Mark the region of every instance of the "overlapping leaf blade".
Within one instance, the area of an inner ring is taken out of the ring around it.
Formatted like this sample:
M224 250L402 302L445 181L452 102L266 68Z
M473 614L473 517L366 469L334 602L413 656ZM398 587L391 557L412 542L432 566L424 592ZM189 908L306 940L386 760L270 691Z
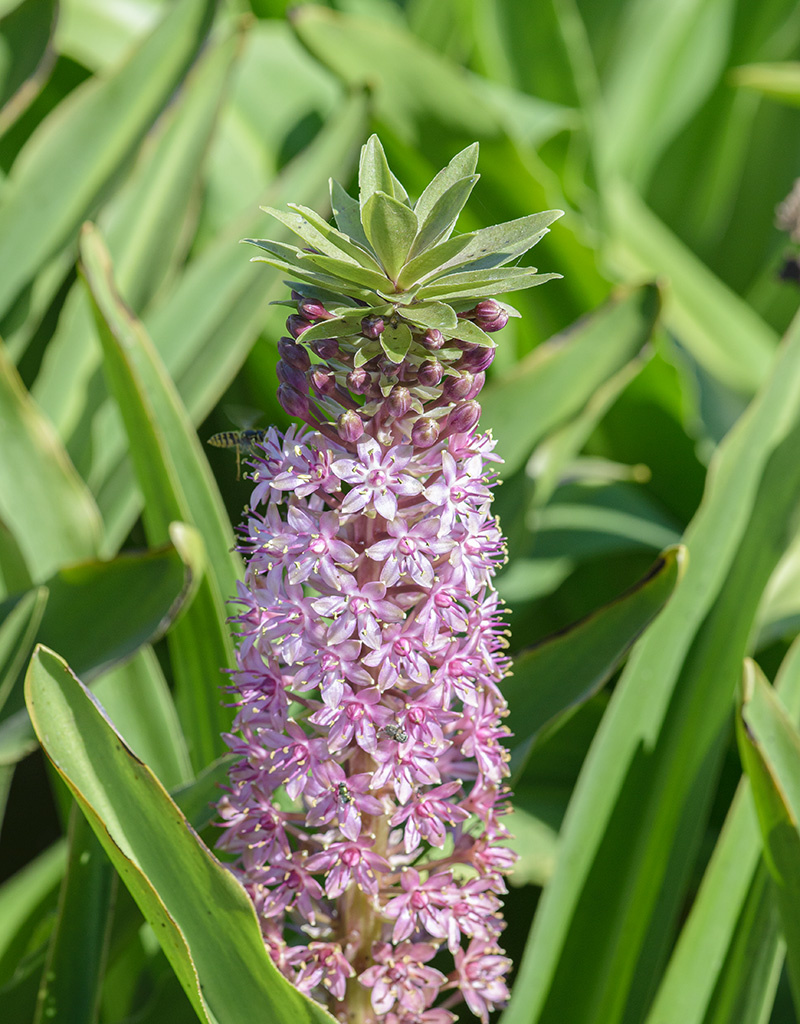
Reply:
M563 833L560 865L541 903L504 1024L527 1020L617 1021L627 1012L642 1012L628 1000L649 1001L648 986L631 987L638 963L641 978L652 978L666 953L664 922L679 912L689 863L710 799L735 680L761 592L786 542L800 490L793 452L800 432L796 419L800 389L800 325L795 324L766 387L718 452L703 503L687 536L689 560L686 576L666 610L634 650L585 764ZM672 852L664 837L682 829L684 843ZM616 898L624 882L630 896L624 902ZM659 918L653 918L659 895Z
M209 563L191 607L170 633L178 691L178 702L197 767L202 767L225 750L221 736L231 716L220 705L214 683L220 671L233 666L233 645L226 626L225 597L234 594L238 574L237 557L231 555L233 537L222 502L203 451L174 386L141 324L120 300L114 285L107 251L95 228L84 228L81 250L83 274L89 289L105 357L110 387L118 402L129 436L131 454L145 500L145 524L151 543L164 542L171 521L179 519L196 524L202 535Z
M487 387L481 394L483 421L492 430L504 459L503 473L508 476L524 462L534 446L545 434L577 413L602 381L617 371L640 351L650 336L660 305L659 293L651 287L635 291L610 303L576 326L538 349L512 373Z
M800 732L792 722L784 706L756 664L750 661L745 664L740 713L737 722L737 735L743 763L750 781L763 840L764 856L775 886L782 927L787 947L787 964L795 1005L800 1006L800 927L798 913L800 905L800 799Z
M244 890L205 848L151 772L129 752L98 707L61 659L45 648L37 648L25 685L28 707L43 746L80 805L108 855L153 928L173 968L201 1020L214 1024L250 1024L266 1014L272 1022L330 1024L331 1018L320 1007L303 996L280 976L266 952L252 905Z
M3 193L0 209L0 258L6 270L0 283L0 311L5 311L42 262L67 241L90 211L101 189L137 144L171 94L206 35L214 5L213 0L180 0L126 63L107 80L91 80L44 121L20 155Z

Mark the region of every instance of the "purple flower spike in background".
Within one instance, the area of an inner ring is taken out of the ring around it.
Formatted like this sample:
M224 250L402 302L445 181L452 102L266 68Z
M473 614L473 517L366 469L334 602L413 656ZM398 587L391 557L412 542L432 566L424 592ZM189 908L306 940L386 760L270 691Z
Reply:
M336 229L305 207L266 211L301 237L301 248L255 240L265 254L257 257L285 272L296 304L279 349L280 400L305 425L284 435L270 430L251 465L255 484L242 544L249 565L241 592L239 667L232 686L239 710L229 746L240 757L219 807L225 830L219 846L238 857L233 867L253 899L268 948L278 968L297 986L351 1024L448 1024L460 1003L483 1021L508 999L500 907L513 856L503 845L508 773L501 682L508 669L504 622L491 579L504 558L504 542L491 508L495 442L479 432L477 400L498 332L517 311L490 296L529 287L555 276L515 265L561 213L553 210L469 234L452 235L458 215L475 183L476 144L459 153L412 206L374 135L362 150L358 201L331 183Z

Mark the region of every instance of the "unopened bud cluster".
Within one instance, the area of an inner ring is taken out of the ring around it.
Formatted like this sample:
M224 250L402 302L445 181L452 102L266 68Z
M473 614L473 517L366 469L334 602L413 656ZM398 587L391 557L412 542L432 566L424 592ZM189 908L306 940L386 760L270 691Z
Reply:
M322 302L305 297L296 291L292 293L298 310L287 318L286 328L290 336L281 338L278 346L280 357L277 370L280 386L277 396L286 412L333 438L352 445L366 430L382 444L409 442L416 448L426 448L449 436L470 431L480 418L480 407L475 399L485 384L485 372L494 358L494 348L446 338L439 330L430 328L423 330L408 322L412 337L411 347L400 363L393 363L385 353L379 353L356 367L353 360L366 341L379 339L387 326L382 316L365 316L361 322L361 334L346 338L317 339L304 347L302 334L313 326L333 317ZM458 315L474 322L487 334L505 327L509 316L496 301L489 299Z

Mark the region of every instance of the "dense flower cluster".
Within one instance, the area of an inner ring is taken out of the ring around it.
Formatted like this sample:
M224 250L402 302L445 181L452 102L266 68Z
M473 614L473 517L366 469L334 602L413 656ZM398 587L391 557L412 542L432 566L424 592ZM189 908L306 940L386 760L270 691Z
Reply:
M504 266L539 240L558 210L446 241L475 178L476 146L456 156L413 206L390 170L374 136L362 151L359 202L332 186L339 231L300 206L291 215L269 210L306 241L304 249L257 240L266 261L296 276L286 337L279 342L279 400L304 426L263 432L250 465L254 488L241 537L248 568L240 592L238 668L232 680L238 711L228 743L238 758L219 809L225 830L219 846L237 857L233 866L253 899L271 957L286 977L345 1021L361 1024L449 1024L462 1000L483 1021L509 998L504 978L510 965L499 946L504 876L514 864L502 818L507 806L506 704L498 687L509 667L502 610L491 578L505 557L504 542L491 508L496 458L492 437L477 430L480 391L495 349L489 335L503 328L514 310L487 297L492 280L527 288L552 276Z
M430 1007L442 989L456 988L480 1018L508 997L502 975L508 965L496 943L502 924L497 912L511 855L498 841L507 835L501 821L506 755L501 743L505 703L497 686L507 668L498 600L490 579L504 556L503 539L490 509L492 440L468 430L420 449L401 436L386 448L366 431L357 442L335 441L316 430L291 430L284 436L270 430L253 465L255 485L246 529L247 575L241 590L239 669L235 677L240 707L229 745L242 759L231 775L232 789L219 806L227 828L220 846L241 856L240 872L255 902L274 961L298 987L313 994L320 985L344 1003L348 978L369 989L374 1015L394 1014L397 1022L446 1022L452 1014ZM455 970L446 975L428 963L443 944L455 958ZM296 928L298 945L285 945L286 924Z

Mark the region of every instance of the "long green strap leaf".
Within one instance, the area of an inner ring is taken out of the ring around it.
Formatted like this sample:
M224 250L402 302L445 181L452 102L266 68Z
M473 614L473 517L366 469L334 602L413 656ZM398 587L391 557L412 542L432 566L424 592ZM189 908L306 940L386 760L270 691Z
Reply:
M665 323L698 362L727 387L744 394L751 394L767 379L778 339L775 333L753 308L728 288L659 220L629 186L618 183L606 189L609 220L609 256L628 276L655 275L668 281L664 313Z
M134 311L143 311L184 258L186 221L200 186L203 161L214 128L234 56L240 45L240 36L231 35L216 44L210 44L182 84L181 89L148 138L131 175L103 209L100 220L115 267L119 290ZM107 444L108 435L117 436L120 427L108 404L102 422L94 422L87 414L103 396L102 351L95 334L89 301L80 283L76 282L68 297L31 392L64 438L73 459L90 482L107 471L106 458L115 456L114 446Z
M668 1024L675 1019L687 1024L758 1024L763 1005L770 1005L774 995L775 973L782 960L778 920L767 869L761 858L762 841L747 778L741 779L696 898L677 943L645 1024ZM783 662L776 678L776 691L795 722L800 718L800 642L795 642Z
M712 791L735 680L760 594L785 542L798 480L794 426L800 401L800 323L794 324L766 388L719 448L711 468L706 495L686 538L690 555L686 574L669 605L635 648L588 755L562 831L559 866L540 904L504 1024L560 1021L613 1023L622 1018L634 973L641 983L630 996L644 1004L651 998L648 986L667 950L665 922L680 909L687 872ZM668 837L685 828L683 844L674 850ZM658 922L653 918L655 897L662 885ZM708 623L699 629L714 604Z
M175 523L170 532L175 543L147 551L123 554L110 561L88 561L66 568L48 580L45 587L49 597L34 639L46 643L58 643L87 681L132 657L141 646L160 638L195 592L203 575L202 543L194 528ZM23 702L21 674L25 661L15 657L19 672L8 676L8 697L4 695L0 726L0 764L14 764L36 747L36 742ZM36 591L31 591L22 601L35 601Z
M61 659L45 648L37 648L26 681L26 699L38 736L47 754L71 790L111 860L151 926L200 1019L211 1024L252 1024L256 1021L270 1021L276 1024L331 1024L332 1019L323 1009L302 995L279 974L266 952L252 904L237 880L208 851L150 770L131 754L89 694Z
M21 596L17 596L0 603L0 712L3 707L19 674L22 670L33 647L47 600L48 594L47 588L39 587Z
M523 464L536 444L551 430L577 414L591 397L599 385L619 370L638 354L650 336L660 308L659 294L655 286L646 286L612 301L567 331L539 347L511 373L486 387L481 394L482 424L492 430L504 459L503 476L508 477Z
M178 0L154 31L117 72L106 79L94 78L78 89L43 122L19 155L5 188L0 213L0 264L5 268L0 283L0 312L5 312L16 295L48 257L64 244L91 210L101 188L133 150L171 94L205 37L215 5L214 0Z
M686 557L685 549L678 547L666 551L643 579L621 597L599 609L582 621L530 649L515 659L513 674L504 684L504 693L509 704L510 714L506 723L514 735L512 750L512 772L518 775L532 746L552 732L583 703L594 695L610 677L634 642L670 597L683 574Z
M737 723L737 737L744 767L750 780L763 841L764 856L776 888L778 905L787 946L787 965L796 1011L800 1006L800 734L777 695L755 663L747 660L742 683L742 701Z
M95 555L99 548L101 529L100 516L90 492L75 470L51 425L27 392L21 379L0 344L0 517L16 540L34 582L41 582L64 564Z
M235 594L238 573L236 556L232 557L233 537L219 492L199 441L176 390L143 326L122 302L115 287L107 251L96 229L88 225L83 231L81 245L82 272L89 290L105 357L110 388L119 405L129 438L130 452L145 501L144 520L150 543L161 543L168 534L170 521L179 519L195 524L202 534L208 557L208 569L191 607L169 634L173 651L177 698L196 768L200 768L225 751L221 733L230 727L230 713L221 707L219 688L221 671L234 665L233 645L226 624L225 598Z
M40 985L33 1024L44 1024L65 1014L73 1024L96 1024L109 939L113 901L117 880L110 863L84 816L73 802L69 820L67 869L62 884L59 900L59 910Z

